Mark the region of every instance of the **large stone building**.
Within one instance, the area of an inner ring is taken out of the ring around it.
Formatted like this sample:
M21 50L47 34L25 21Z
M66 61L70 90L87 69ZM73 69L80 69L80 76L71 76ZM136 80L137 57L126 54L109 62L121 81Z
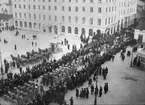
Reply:
M120 30L120 29L132 24L136 14L137 0L13 0L13 13L15 26L19 29L23 29L36 31L49 33L54 34L68 34L79 35L83 34L87 36L89 35L93 35L93 31L94 32L99 29L103 32L110 31L108 32L113 33Z

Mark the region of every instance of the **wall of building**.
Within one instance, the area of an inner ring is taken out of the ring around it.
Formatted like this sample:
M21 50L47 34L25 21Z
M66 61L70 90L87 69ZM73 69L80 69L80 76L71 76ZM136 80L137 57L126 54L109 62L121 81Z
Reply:
M90 31L90 33L96 32L99 28L103 33L108 29L109 30L111 34L117 31L118 30L117 28L119 24L119 31L121 28L121 20L124 27L131 24L131 22L130 22L136 11L137 0L40 0L31 1L29 0L18 0L13 0L13 13L15 24L15 26L21 29L36 30L34 31L47 32L53 34L75 34L79 35L84 34L88 36ZM63 31L62 33L62 28L64 28L65 26L65 32ZM125 25L125 18L127 21L127 25ZM123 14L124 10L126 12ZM78 34L77 32L78 29Z
M7 21L5 20L0 20L0 30L6 28L6 26L10 26L9 27L14 25L14 23L13 19L11 19Z
M0 14L7 14L12 15L13 14L13 10L11 2L11 0L0 0Z
M134 39L138 40L138 36L141 35L143 35L143 43L145 43L145 30L141 30L143 31L136 29L135 28Z
M145 9L145 2L144 2L140 0L138 0L137 3L138 8L143 9Z
M9 0L0 0L0 4L9 3Z
M12 11L12 6L7 5L5 4L1 4L0 9L0 14L13 14Z

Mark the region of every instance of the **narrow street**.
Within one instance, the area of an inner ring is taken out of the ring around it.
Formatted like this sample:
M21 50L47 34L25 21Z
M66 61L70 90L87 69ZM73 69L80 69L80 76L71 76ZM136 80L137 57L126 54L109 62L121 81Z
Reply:
M104 81L102 76L99 76L98 81L98 86L103 88L104 84L105 83L107 82L109 86L109 90L107 94L105 94L103 93L102 97L97 97L97 105L103 104L101 105L110 104L129 104L129 105L133 104L135 105L145 103L145 90L144 92L145 86L145 71L144 71L131 67L130 66L131 57L127 57L126 54L124 55L126 56L124 62L120 57L120 53L118 53L115 57L114 62L110 61L109 61L102 65L102 67L106 67L107 66L109 70L108 71L107 79L105 80ZM75 90L71 91L68 91L65 97L67 103L70 103L69 100L72 95L74 99L74 105L94 105L94 99L95 99L94 95L89 94L89 99L79 99L81 98L76 99L75 92ZM89 87L88 86L88 82L85 82L83 86L78 89ZM131 50L131 48L129 46L127 49ZM95 85L96 82L94 80L93 84Z

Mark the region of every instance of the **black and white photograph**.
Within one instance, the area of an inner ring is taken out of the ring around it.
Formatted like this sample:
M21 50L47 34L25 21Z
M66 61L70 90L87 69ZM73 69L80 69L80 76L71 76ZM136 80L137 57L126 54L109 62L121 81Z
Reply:
M0 0L0 105L145 105L145 0Z

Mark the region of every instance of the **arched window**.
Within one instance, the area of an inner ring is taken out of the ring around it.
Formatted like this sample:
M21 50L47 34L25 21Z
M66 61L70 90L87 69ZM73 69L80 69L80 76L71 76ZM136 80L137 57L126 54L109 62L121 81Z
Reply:
M110 18L109 16L108 23L109 25L110 23Z
M81 30L82 35L85 35L85 28L82 28L82 32Z
M32 24L33 23L29 22L29 28L32 28Z
M50 25L49 29L49 33L53 32L52 31L52 27Z
M89 29L89 36L93 36L93 30L91 29Z
M101 25L101 19L98 19L98 25Z
M71 27L69 25L68 29L68 33L71 33Z
M94 24L93 23L93 18L90 18L90 25Z
M15 20L15 25L18 26L18 22L16 21Z
M20 21L20 27L23 27L22 21Z
M65 32L65 28L66 27L62 26L62 32Z
M27 22L24 22L24 26L27 27Z
M34 28L36 28L36 23L34 23Z
M78 29L79 28L75 27L75 34L78 34Z
M54 33L57 34L57 26L55 24L54 29Z
M85 24L85 17L83 17L82 20L82 24Z
M39 30L41 27L41 23L39 23Z

